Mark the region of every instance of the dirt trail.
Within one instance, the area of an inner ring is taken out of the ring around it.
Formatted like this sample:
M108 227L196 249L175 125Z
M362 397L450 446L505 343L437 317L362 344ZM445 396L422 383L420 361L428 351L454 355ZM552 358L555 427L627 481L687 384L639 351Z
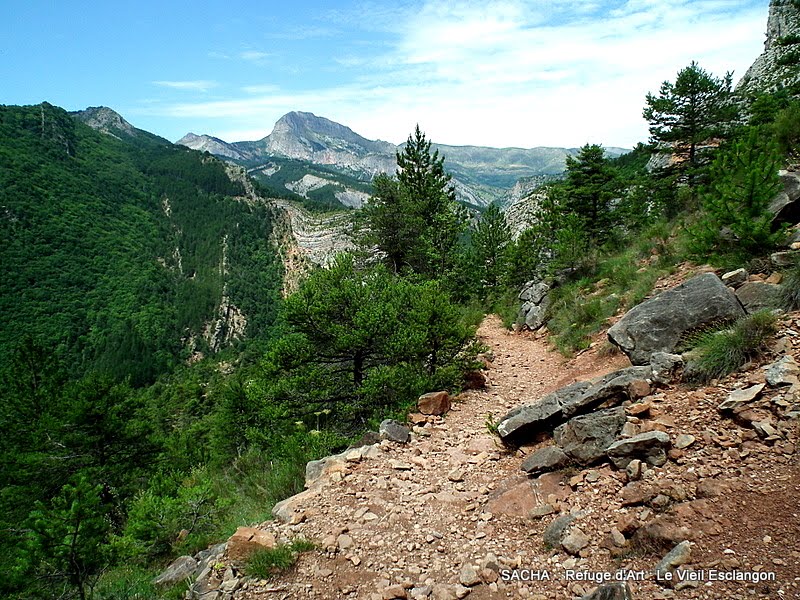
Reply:
M321 549L302 555L295 570L268 582L249 582L235 594L238 599L281 599L298 598L387 600L393 598L526 598L540 600L577 598L595 588L596 583L569 581L563 575L568 568L586 572L653 569L653 556L630 555L612 559L608 533L621 517L642 518L641 508L623 508L618 498L627 479L606 465L590 470L545 475L533 482L519 470L521 459L531 448L512 451L502 448L488 430L487 419L496 420L512 408L578 379L587 379L630 364L624 356L598 352L602 342L570 361L553 351L541 336L508 333L496 317L487 317L477 333L494 355L486 389L462 393L445 419L431 417L406 446L383 441L371 458L346 463L297 505L295 525L262 524L283 539L299 536L316 541ZM783 578L797 577L798 498L796 461L782 457L758 486L737 485L743 471L725 447L709 443L697 452L700 467L690 458L669 463L664 469L663 480L673 484L691 466L690 491L700 476L715 476L722 485L730 478L728 489L744 495L717 500L714 518L696 511L716 527L699 553L708 564L719 564L730 547L754 562L766 549L755 548L750 559L745 555L754 534L769 541L771 551L793 552L780 566L767 557L758 565L781 569ZM542 533L558 512L575 514L593 543L574 557L544 548ZM650 581L630 583L636 598L745 598L759 590L758 597L791 598L798 588L777 596L775 586L735 594L738 587L692 587L675 594ZM670 427L681 425L699 437L712 424L704 423L698 411L679 416L671 404L677 402L698 408L683 392L670 395L655 394L653 413ZM501 569L517 568L548 574L549 581L504 581L483 568L494 563ZM735 521L744 517L741 500L764 503L765 512L740 540ZM753 532L775 522L775 511L788 512L783 533L773 526L770 535ZM481 582L466 588L460 586L476 573ZM707 460L720 462L706 468Z

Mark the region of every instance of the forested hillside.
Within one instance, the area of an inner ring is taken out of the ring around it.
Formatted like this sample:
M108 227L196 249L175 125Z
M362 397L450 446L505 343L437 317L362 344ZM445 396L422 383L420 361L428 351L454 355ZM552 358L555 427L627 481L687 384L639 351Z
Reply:
M235 197L245 194L241 184L230 181L222 162L138 130L102 134L47 103L37 106L0 108L0 225L5 242L0 250L0 266L4 289L0 302L4 317L0 326L0 354L5 362L19 343L31 338L68 363L73 374L96 368L120 380L130 376L133 386L148 383L197 351L204 352L219 344L207 330L214 327L223 298L246 318L247 326L227 339L262 336L274 319L281 272L270 244L272 216L268 207L248 205Z

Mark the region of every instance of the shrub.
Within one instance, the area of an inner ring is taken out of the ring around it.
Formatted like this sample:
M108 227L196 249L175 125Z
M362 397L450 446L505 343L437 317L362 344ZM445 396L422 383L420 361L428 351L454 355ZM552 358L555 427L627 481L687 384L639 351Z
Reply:
M288 570L295 564L300 553L313 550L315 546L310 542L302 538L298 538L289 544L280 544L273 548L260 549L253 553L247 562L245 569L246 575L261 579L269 579L281 572Z
M761 311L740 319L729 328L704 332L698 335L692 343L693 348L690 353L691 358L684 377L691 382L703 384L731 373L739 369L748 361L763 355L768 349L768 343L777 330L776 318L770 311Z

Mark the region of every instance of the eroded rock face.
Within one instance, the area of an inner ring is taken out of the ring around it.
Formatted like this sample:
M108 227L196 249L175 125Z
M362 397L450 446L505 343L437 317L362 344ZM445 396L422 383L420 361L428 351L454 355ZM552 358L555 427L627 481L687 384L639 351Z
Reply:
M673 352L683 334L713 322L733 320L744 316L745 312L737 299L715 274L705 272L633 308L608 331L608 339L626 353L634 365L648 364L654 352Z

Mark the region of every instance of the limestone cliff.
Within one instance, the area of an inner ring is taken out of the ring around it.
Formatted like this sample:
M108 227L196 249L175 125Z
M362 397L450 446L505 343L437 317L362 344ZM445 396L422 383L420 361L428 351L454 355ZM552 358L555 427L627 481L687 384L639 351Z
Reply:
M800 95L800 3L796 0L771 0L767 28L764 52L754 62L737 86L736 91L744 96L760 92L772 92L782 87L790 90L794 96Z

